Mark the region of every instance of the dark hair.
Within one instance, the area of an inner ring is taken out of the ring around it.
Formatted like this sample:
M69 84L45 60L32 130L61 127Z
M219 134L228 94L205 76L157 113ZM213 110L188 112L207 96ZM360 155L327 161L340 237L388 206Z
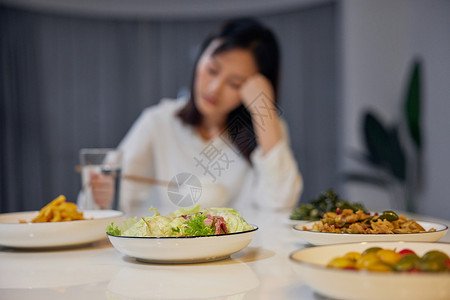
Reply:
M222 43L214 50L213 55L234 49L245 49L251 51L255 59L259 72L267 78L273 86L275 95L275 102L277 98L280 54L276 38L272 31L253 18L240 18L227 21L220 26L215 30L203 41L197 58L194 65L193 75L191 80L190 99L184 108L179 111L178 115L184 123L192 125L200 125L202 117L195 104L194 97L195 80L197 63L205 50L213 40L221 39ZM242 105L231 112L227 118L226 129L231 142L235 145L241 154L249 161L250 155L255 148L257 144L251 116L247 109Z

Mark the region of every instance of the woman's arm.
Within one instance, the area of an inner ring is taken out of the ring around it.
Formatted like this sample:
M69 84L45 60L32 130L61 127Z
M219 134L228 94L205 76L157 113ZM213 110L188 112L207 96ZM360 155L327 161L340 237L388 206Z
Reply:
M251 114L258 145L251 157L253 165L254 178L253 187L253 197L258 206L275 209L291 208L295 206L299 199L303 188L303 181L290 147L288 136L288 131L283 122L278 115L274 100L274 90L269 80L259 73L246 80L241 90L241 94L244 104Z
M303 189L303 180L289 144L287 128L284 126L284 122L280 121L280 125L282 134L282 139L268 152L264 154L262 149L258 148L252 153L251 158L253 169L252 197L257 206L262 208L277 209L292 209L298 202Z
M117 148L123 151L123 158L122 175L133 175L145 177L154 177L152 142L153 144L154 134L157 129L157 127L154 121L155 108L149 108L144 110L127 133ZM145 184L122 179L120 194L120 206L123 211L128 214L136 214L140 208L140 204L146 199L150 191L150 186Z
M261 74L257 74L247 79L241 89L241 95L244 105L251 114L258 145L264 154L268 153L282 138L279 119L274 101L274 90L269 80Z

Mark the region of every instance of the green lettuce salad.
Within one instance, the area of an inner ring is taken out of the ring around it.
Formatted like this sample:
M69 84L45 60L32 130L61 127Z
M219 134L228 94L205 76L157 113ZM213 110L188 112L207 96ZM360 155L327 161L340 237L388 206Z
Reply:
M137 217L130 218L124 221L118 226L113 223L107 226L106 231L109 235L137 237L174 237L203 236L223 234L247 231L254 229L254 227L250 225L241 217L240 213L231 208L212 208L202 209L199 204L191 208L181 208L165 216L160 215L156 209L150 207L150 212L153 212L153 216L142 217L139 221Z

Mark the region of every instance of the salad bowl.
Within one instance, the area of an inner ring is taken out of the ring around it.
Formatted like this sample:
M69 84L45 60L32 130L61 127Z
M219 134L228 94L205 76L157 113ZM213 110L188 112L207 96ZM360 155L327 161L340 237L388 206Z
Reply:
M162 263L192 263L214 261L224 259L248 246L259 227L247 223L243 218L240 213L232 208L203 208L198 204L192 207L180 208L166 216L160 215L156 208L152 208L153 215L139 218L135 217L130 218L119 224L111 224L106 229L109 240L118 252L143 262Z
M116 250L120 253L136 259L143 262L158 263L190 263L207 262L219 260L227 258L232 254L245 248L249 245L258 229L256 225L252 230L218 235L179 237L141 237L119 236L108 234L108 238Z

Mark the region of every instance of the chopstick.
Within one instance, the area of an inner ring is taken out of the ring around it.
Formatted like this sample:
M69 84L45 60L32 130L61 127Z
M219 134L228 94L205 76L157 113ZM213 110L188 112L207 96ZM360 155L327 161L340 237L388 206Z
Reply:
M163 185L167 186L172 185L174 184L168 181L152 178L135 175L128 174L124 174L122 177L123 179L137 182L142 183L153 185Z
M158 179L141 176L129 174L125 174L122 176L122 180L123 179L136 182L143 183L151 185L157 185L170 186L174 185L173 183L165 180ZM75 165L75 170L78 174L79 173L81 172L82 168L81 166L77 165L76 167Z

